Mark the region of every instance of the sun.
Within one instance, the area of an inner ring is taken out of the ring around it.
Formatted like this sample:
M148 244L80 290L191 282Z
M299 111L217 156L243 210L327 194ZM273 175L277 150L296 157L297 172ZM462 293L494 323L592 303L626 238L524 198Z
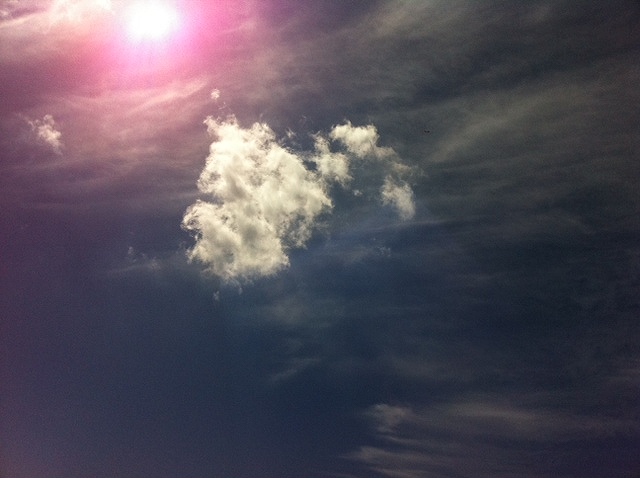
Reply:
M159 0L141 0L132 4L127 11L127 24L129 36L136 41L158 41L164 39L177 29L178 23L178 13L173 6L166 2Z

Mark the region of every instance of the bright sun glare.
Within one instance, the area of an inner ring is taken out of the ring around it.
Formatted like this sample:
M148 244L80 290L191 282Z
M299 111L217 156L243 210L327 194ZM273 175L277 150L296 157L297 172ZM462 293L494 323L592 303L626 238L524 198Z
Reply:
M128 31L132 39L139 41L155 41L163 39L177 28L178 20L178 15L176 10L169 4L160 0L141 0L132 4L129 8L127 12Z

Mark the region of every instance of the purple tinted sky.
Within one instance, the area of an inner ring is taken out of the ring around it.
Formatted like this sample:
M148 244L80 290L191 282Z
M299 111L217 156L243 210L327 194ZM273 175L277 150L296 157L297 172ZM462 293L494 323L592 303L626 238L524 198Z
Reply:
M133 43L126 38L122 17L127 2L0 0L0 475L4 478L103 477L141 478L466 477L639 477L640 295L640 109L640 7L633 1L474 2L456 1L177 1L183 27L164 43Z

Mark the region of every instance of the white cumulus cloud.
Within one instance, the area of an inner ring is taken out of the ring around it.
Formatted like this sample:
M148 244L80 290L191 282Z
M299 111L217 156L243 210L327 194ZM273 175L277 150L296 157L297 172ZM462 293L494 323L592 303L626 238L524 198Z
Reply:
M212 196L212 202L198 201L187 210L183 219L183 228L196 232L196 244L189 253L191 258L206 264L208 270L227 281L243 280L274 274L289 264L286 251L291 247L302 247L311 236L316 217L332 208L332 203L326 191L325 183L316 173L305 168L302 157L287 150L277 142L274 132L265 124L256 123L249 129L242 129L235 119L220 121L209 118L205 121L209 132L215 139L210 148L210 153L198 182L199 190Z
M52 115L46 114L41 120L37 119L29 122L30 125L38 140L51 147L56 154L60 154L63 146L61 139L62 135L60 131L57 129L55 121Z
M378 134L375 126L355 127L348 123L334 127L327 137L319 133L314 136L315 146L313 152L296 152L284 147L277 139L275 133L266 123L256 123L249 128L242 128L234 117L222 120L209 117L205 121L209 134L214 138L203 170L198 181L198 189L208 197L197 201L188 208L183 217L182 227L193 234L196 242L193 248L188 251L189 259L203 263L206 271L218 276L225 282L239 283L259 277L272 275L289 266L288 250L303 247L311 236L321 215L331 212L333 203L329 193L333 182L347 188L352 180L351 164L354 157L362 160L387 158L384 163L388 172L382 190L382 200L394 206L402 218L413 217L413 192L407 184L388 175L397 175L399 160L392 149L377 146ZM344 146L344 152L331 150L331 140Z

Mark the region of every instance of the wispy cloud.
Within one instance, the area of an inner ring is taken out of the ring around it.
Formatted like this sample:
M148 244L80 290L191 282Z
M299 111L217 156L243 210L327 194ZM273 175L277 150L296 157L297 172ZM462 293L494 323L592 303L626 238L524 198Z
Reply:
M55 121L52 115L47 114L42 119L30 120L28 121L32 129L36 136L37 140L49 146L58 155L62 154L63 144L61 140L62 134L58 129Z
M315 149L310 152L296 152L286 148L278 141L274 131L265 123L256 123L249 128L242 128L234 117L224 120L209 118L205 121L210 135L214 137L206 163L198 181L198 189L211 197L210 201L199 200L186 211L183 220L183 228L195 234L196 244L189 252L190 259L202 262L208 272L221 277L225 282L237 282L274 274L289 265L288 251L292 248L304 247L314 231L318 218L332 210L334 205L329 193L333 182L347 188L352 178L350 165L354 158L383 161L386 176L382 190L382 202L394 205L403 220L413 216L414 210L412 192L407 183L389 177L403 170L397 154L390 148L377 146L378 134L375 126L355 127L348 122L333 128L327 136L315 134ZM331 140L343 146L345 151L331 151Z
M63 21L70 21L77 22L83 20L88 16L95 14L96 12L111 11L112 7L111 0L55 0L52 5L50 11L51 20L53 23Z
M534 406L517 406L494 397L478 400L464 400L423 408L385 404L372 405L364 414L384 444L380 446L363 446L350 457L365 464L384 476L415 478L425 476L442 477L468 473L475 476L546 476L545 465L531 455L531 449L539 446L540 453L544 454L549 445L583 439L593 440L613 434L624 434L637 430L638 424L633 418L584 416L561 410ZM522 475L522 467L528 467L530 475Z
M397 182L390 177L387 177L383 185L381 192L382 200L383 204L393 205L402 219L407 220L412 218L415 213L415 206L413 198L413 192L409 185L405 182Z

